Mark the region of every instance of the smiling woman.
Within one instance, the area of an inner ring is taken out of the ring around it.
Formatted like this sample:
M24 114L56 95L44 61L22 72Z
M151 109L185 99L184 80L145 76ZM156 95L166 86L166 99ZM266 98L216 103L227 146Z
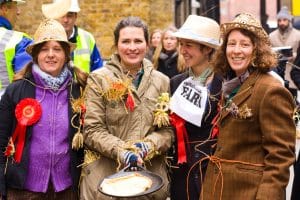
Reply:
M228 59L228 62L231 67L235 72L237 76L239 76L243 74L247 69L251 62L252 58L252 53L254 49L254 44L251 40L251 38L246 36L249 35L246 31L238 30L233 30L229 36L228 39L226 51L226 55Z
M85 86L87 75L75 67L70 66L69 61L70 51L74 48L74 44L68 42L64 29L58 21L47 19L42 22L38 28L34 36L34 41L26 50L32 57L33 61L31 62L15 75L13 83L8 86L0 101L0 146L1 152L5 151L5 153L0 153L0 191L1 195L7 195L7 200L26 199L78 199L77 188L81 169L77 167L81 164L83 153L82 144L77 146L78 148L71 149L73 138L81 136L75 133L81 131L80 121L84 106L80 104L83 90ZM79 105L80 109L75 109L77 103Z
M295 144L296 128L293 118L295 103L292 96L276 75L271 70L276 64L276 57L271 48L269 38L258 20L248 13L241 13L231 22L221 24L222 45L217 51L213 62L215 71L223 75L225 80L222 87L222 97L220 103L220 112L215 121L214 127L218 132L218 138L216 152L210 157L201 195L203 199L220 199L224 200L239 199L285 199L285 191L289 178L289 168L295 160Z
M130 73L136 73L141 67L142 61L146 53L147 47L147 41L144 37L143 29L136 27L126 27L120 30L120 37L117 46L117 51L119 55L121 58L121 64L123 65L124 69L130 71Z
M154 125L154 113L158 97L163 93L169 92L169 78L154 69L151 62L144 58L148 44L148 32L146 24L139 17L129 17L121 20L117 25L115 29L114 34L116 53L114 53L104 67L91 73L88 79L86 94L86 111L84 127L84 136L86 152L81 185L81 199L94 199L109 200L112 198L97 191L98 185L104 178L115 173L118 169L118 165L124 167L144 163L148 170L158 174L162 177L164 184L162 189L152 194L145 194L134 199L142 200L155 199L166 199L168 195L168 180L166 171L165 156L168 149L171 145L173 133L171 127L157 127ZM116 191L120 196L128 194L123 188L121 191ZM89 155L96 155L92 159L88 159Z

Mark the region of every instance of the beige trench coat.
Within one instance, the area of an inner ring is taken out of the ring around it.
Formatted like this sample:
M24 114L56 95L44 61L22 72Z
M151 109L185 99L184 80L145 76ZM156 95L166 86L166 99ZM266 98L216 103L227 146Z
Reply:
M221 117L219 122L220 130L215 156L221 159L220 162L210 162L206 174L203 186L203 193L202 199L207 200L285 200L285 189L289 180L289 168L293 163L295 159L294 151L296 130L293 118L294 102L292 96L282 85L279 81L269 74L264 74L253 72L243 84L233 99L238 108L242 108L244 104L250 109L252 116L245 119L235 116L230 112L222 108ZM222 196L220 197L222 191Z
M100 181L104 178L117 172L119 148L124 146L125 141L136 141L145 139L150 140L155 144L156 148L161 154L153 158L150 163L146 163L146 169L158 174L163 177L164 185L162 189L150 195L136 198L138 199L147 199L164 200L168 195L168 182L165 158L165 154L170 147L174 137L172 128L162 128L158 129L153 126L153 113L158 96L164 92L169 92L169 78L154 69L149 61L144 59L143 64L144 74L138 89L133 91L134 99L136 104L133 112L126 111L123 102L109 102L99 95L99 90L106 91L108 88L108 80L116 80L116 78L121 78L124 74L120 65L118 55L113 55L111 60L102 68L91 73L88 80L88 85L86 89L86 107L87 109L84 124L84 142L87 148L100 153L100 158L83 168L82 175L82 180L80 186L80 198L83 200L92 200L96 199L103 200L110 199L118 199L105 196L99 192L97 188Z

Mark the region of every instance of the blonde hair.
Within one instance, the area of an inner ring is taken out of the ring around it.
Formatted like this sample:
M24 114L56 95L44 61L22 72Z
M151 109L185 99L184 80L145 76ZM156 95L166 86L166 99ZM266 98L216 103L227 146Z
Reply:
M153 58L152 59L153 63L153 67L156 69L158 68L159 60L160 55L163 50L163 40L167 31L175 32L178 30L173 26L171 26L169 27L163 31L160 44L157 47L154 52ZM177 37L177 46L176 50L178 54L177 63L177 69L179 73L183 72L184 71L186 67L185 66L185 62L183 57L180 52L179 47L179 41Z
M152 33L150 34L149 43L150 45L148 46L152 46L152 38L155 33L160 33L162 36L163 32L161 29L154 29Z

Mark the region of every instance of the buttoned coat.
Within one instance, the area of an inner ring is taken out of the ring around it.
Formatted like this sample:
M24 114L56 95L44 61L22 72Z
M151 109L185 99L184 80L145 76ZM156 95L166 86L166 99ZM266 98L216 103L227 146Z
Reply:
M160 154L151 159L151 163L146 162L146 169L158 174L163 178L164 184L163 188L151 195L135 198L141 200L146 199L165 200L168 195L168 182L165 155L170 147L173 140L173 130L170 128L158 128L153 125L155 106L158 98L161 93L169 92L169 78L153 68L151 63L145 58L143 62L143 69L144 73L140 83L138 89L133 89L133 94L135 102L135 107L133 112L125 109L124 101L109 101L100 95L99 91L106 91L110 88L109 83L124 78L125 74L122 69L119 56L116 53L111 59L103 68L94 71L90 74L86 91L87 98L86 103L87 108L84 129L84 138L86 147L100 154L100 159L96 160L83 168L83 175L81 185L81 199L87 200L94 199L108 200L117 199L106 196L102 194L98 191L98 184L104 178L117 172L120 148L124 147L125 141L130 141L151 140Z
M295 160L294 148L296 131L294 121L292 117L295 106L291 95L278 80L268 73L262 73L255 70L241 86L238 92L232 100L235 105L240 109L239 114L234 115L233 111L222 109L219 121L219 133L216 151L214 155L215 159L210 161L206 174L203 186L202 199L209 200L230 200L234 199L243 200L281 200L285 199L285 189L289 180L289 168ZM247 110L244 108L250 109L251 114L244 118L241 112Z

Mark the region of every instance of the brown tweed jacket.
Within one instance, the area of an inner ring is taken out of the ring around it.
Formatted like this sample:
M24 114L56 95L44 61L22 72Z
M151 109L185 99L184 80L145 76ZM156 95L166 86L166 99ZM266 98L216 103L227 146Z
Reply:
M293 163L295 159L294 149L295 145L295 141L296 127L292 116L295 106L294 101L291 95L276 78L268 73L261 73L256 70L248 77L232 100L239 110L238 112L222 109L219 123L220 132L218 138L217 149L214 155L215 159L210 161L206 174L202 192L202 199L207 200L255 200L281 200L285 199L285 188L288 183L289 177L289 168ZM248 115L244 114L248 110Z

